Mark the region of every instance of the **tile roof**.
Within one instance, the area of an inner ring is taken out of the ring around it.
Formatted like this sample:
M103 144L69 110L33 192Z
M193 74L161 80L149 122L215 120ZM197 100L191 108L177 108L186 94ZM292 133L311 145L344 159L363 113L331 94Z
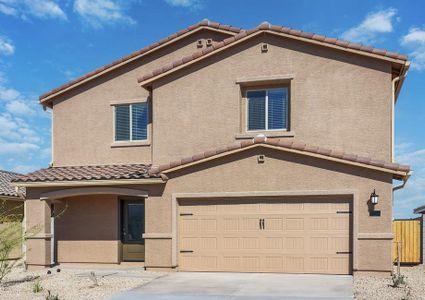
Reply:
M11 186L10 184L12 180L13 179L19 176L22 176L22 174L15 173L13 172L0 170L0 199L2 197L1 196L12 197L19 197L19 194L16 192L15 187ZM20 189L20 191L23 195L25 193L25 189Z
M409 173L411 168L407 165L401 165L396 163L392 163L374 159L332 150L312 145L310 145L291 139L267 138L263 136L258 136L253 139L236 142L226 147L222 147L204 152L198 154L165 164L151 167L148 173L152 176L178 167L183 166L219 155L234 151L239 149L243 149L258 144L262 144L279 147L285 149L297 150L306 154L313 154L318 155L324 158L332 158L344 161L362 164L362 165L376 167L395 172Z
M261 31L269 31L286 34L292 36L336 46L339 46L342 50L347 49L357 50L362 52L404 61L407 61L407 56L405 55L394 52L390 52L384 49L375 48L356 43L352 43L347 41L337 39L298 30L287 27L272 25L267 22L264 22L255 28L248 30L243 30L234 36L227 38L220 42L215 42L212 46L199 50L188 56L182 58L160 68L156 69L149 73L143 75L138 78L138 82L143 84L143 82L162 74L182 65L206 55L219 49L234 43L237 41Z
M413 212L416 214L425 214L425 205L422 205L422 206L415 208Z
M38 182L61 181L99 180L137 179L142 179L156 176L149 175L150 165L142 164L130 164L126 165L108 165L84 166L48 167L50 168L41 169L34 172L16 177L12 182Z
M141 55L162 45L172 40L198 28L202 27L222 30L227 31L233 33L239 33L243 29L227 25L221 24L216 22L212 22L207 19L201 21L175 33L152 44L108 64L101 67L89 73L71 81L56 88L39 96L40 103L44 103L43 99L47 97L71 86L75 84L91 77L97 74L113 67L119 64L127 61L137 56Z
M255 139L236 142L226 147L222 147L204 152L159 166L155 166L143 164L115 165L81 166L53 167L38 170L29 174L16 176L12 180L12 182L40 182L63 181L98 180L142 179L155 178L161 177L161 173L171 170L177 167L181 167L223 154L224 155L233 151L250 147L250 146L263 144L288 149L299 151L305 154L313 154L321 156L323 158L335 158L344 161L358 163L365 166L377 167L391 172L404 173L407 175L410 170L410 166L386 162L369 158L332 150L302 143L297 141L285 139L271 138L267 138L263 136L257 136Z

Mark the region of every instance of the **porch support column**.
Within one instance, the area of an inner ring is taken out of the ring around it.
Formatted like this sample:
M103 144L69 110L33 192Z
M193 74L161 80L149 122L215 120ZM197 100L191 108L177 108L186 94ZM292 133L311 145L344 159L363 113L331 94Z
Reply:
M33 269L50 267L52 262L51 251L52 236L51 227L51 206L45 201L43 201L38 198L34 199L29 195L31 198L27 198L25 207L26 237L26 246L25 261L28 269Z

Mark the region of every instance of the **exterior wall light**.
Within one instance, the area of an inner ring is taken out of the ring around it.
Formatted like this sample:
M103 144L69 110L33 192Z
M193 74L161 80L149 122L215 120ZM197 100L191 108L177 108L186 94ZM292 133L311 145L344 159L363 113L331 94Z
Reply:
M376 195L375 188L370 197L370 199L371 203L375 205L378 204L379 196L377 193Z

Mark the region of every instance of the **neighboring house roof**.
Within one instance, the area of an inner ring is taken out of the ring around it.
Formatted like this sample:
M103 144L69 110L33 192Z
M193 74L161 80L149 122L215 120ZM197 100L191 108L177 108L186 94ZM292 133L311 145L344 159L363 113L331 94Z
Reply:
M205 19L198 23L190 26L161 40L143 48L104 66L97 69L89 73L71 81L43 94L38 98L43 105L48 105L50 99L60 93L75 87L80 83L89 81L101 73L105 73L114 70L114 69L137 59L148 53L150 53L154 50L158 49L170 42L173 42L179 38L202 29L206 29L225 32L230 35L238 33L242 31L242 29L229 25L225 25Z
M415 214L425 214L425 205L422 205L422 206L415 208L414 211Z
M149 175L149 170L151 166L146 164L128 164L126 165L112 165L78 166L52 167L38 170L34 172L16 177L12 182L38 182L61 181L101 180L135 179L143 179L155 176Z
M385 172L392 173L396 179L401 179L407 177L410 171L410 166L397 164L360 156L332 150L287 139L269 138L263 136L259 136L253 139L241 141L225 147L214 149L162 165L150 168L149 172L151 176L169 172L219 157L251 148L257 146L267 146L271 148L275 148L289 152L312 156L358 166L374 169Z
M25 190L20 188L19 193L18 193L15 188L15 187L11 185L11 181L19 176L22 176L22 174L12 172L8 171L0 170L0 198L5 197L20 197L20 195L24 195L25 194Z
M186 56L169 64L157 69L138 78L138 82L143 86L147 86L155 80L171 73L193 63L203 59L230 47L264 32L279 34L285 37L300 39L304 41L331 47L345 51L353 52L391 61L396 62L402 65L406 65L406 70L408 67L407 56L402 54L359 44L327 37L290 28L274 25L264 22L254 29L244 30L239 33L220 42L216 42L211 46L195 52L192 55Z

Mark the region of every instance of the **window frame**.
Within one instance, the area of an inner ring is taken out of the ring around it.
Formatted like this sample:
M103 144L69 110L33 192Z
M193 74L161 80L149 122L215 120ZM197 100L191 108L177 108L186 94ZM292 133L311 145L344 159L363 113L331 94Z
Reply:
M111 104L113 107L113 145L128 144L132 144L145 143L149 142L150 138L150 124L151 114L148 100L142 101L127 102L119 103L119 102ZM147 133L146 135L146 139L134 140L133 137L133 106L138 104L143 104L147 105L148 113L148 117L146 129ZM116 106L129 106L129 134L130 140L116 140Z
M260 88L250 88L245 90L245 133L266 132L281 132L285 131L285 132L289 131L290 126L289 121L290 98L289 93L289 86L280 86L282 87ZM270 90L280 90L285 88L287 92L287 99L286 116L285 114L286 122L286 128L276 129L268 129L269 124L268 123L268 95ZM266 91L265 104L265 129L261 129L249 130L249 102L248 93L257 91Z

